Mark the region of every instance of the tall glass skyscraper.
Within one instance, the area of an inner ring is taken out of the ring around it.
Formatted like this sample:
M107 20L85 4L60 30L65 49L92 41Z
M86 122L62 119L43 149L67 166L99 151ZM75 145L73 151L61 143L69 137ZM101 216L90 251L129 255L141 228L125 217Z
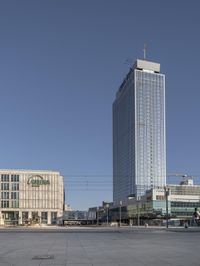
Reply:
M129 195L133 195L137 198L144 194L146 190L155 187L162 187L166 185L166 147L165 124L165 76L160 73L160 64L143 60L136 60L135 64L130 70L120 87L116 95L116 98L113 104L113 200L116 205L121 201L127 200Z

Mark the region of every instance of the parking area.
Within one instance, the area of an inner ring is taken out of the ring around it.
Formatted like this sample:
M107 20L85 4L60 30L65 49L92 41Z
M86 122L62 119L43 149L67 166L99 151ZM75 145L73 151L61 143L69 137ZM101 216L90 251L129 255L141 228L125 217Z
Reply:
M101 266L151 266L156 265L169 266L200 265L199 252L199 246L200 230L179 230L151 229L125 228L127 229L117 228L97 229L93 228L77 229L53 229L43 230L31 229L27 230L21 229L0 229L0 266L20 266L53 265L62 266L66 265Z

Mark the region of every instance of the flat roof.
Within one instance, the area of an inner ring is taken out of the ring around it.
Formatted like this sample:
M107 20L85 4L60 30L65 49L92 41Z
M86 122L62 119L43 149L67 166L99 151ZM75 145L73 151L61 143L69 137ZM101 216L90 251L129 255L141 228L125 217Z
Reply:
M135 63L134 64L134 69L139 69L152 71L158 73L160 72L160 64L158 63L153 62L144 60L137 59Z
M30 174L28 173L32 174L36 173L35 174L41 173L39 174L51 174L49 173L55 174L59 174L60 176L60 172L59 171L49 170L38 170L22 169L0 169L0 174L11 173L16 173L21 174L19 173L26 174L24 173Z

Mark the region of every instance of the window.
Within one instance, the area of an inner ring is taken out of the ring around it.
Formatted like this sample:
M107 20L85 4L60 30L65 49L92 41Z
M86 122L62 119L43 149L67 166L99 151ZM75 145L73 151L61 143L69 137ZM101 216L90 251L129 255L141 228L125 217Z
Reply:
M9 190L9 183L1 183L1 190Z
M9 201L1 201L1 208L9 208Z
M25 222L28 220L28 212L22 212L22 221Z
M52 224L56 224L57 216L57 212L51 212L51 222Z
M32 212L32 218L34 221L39 219L38 212Z
M11 183L11 190L16 191L20 190L19 189L19 183Z
M11 199L19 199L19 192L11 192Z
M47 212L41 212L41 222L47 224Z
M161 195L156 195L156 200L165 200L165 196Z
M198 202L171 202L171 207L180 207L185 208L190 207L191 208L200 207L200 203Z
M19 208L19 201L11 201L11 208Z
M9 182L9 175L7 174L1 174L1 182Z
M1 199L9 199L9 192L1 192Z
M19 182L19 175L11 175L11 182Z

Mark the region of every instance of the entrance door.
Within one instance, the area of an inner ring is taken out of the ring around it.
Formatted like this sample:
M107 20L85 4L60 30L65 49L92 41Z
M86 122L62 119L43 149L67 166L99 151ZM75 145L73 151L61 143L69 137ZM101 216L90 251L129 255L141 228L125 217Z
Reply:
M57 212L51 212L51 224L56 224L57 220Z

